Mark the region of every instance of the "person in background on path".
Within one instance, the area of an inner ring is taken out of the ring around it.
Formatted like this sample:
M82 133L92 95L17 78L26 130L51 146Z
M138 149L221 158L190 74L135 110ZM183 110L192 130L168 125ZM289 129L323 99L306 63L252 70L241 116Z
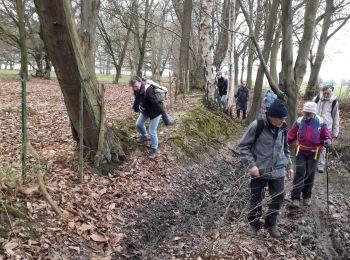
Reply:
M312 102L313 100L317 104L317 108L316 113L322 117L327 123L328 128L331 133L333 141L337 139L339 132L339 125L340 121L339 110L339 103L334 95L332 95L332 85L327 85L322 88L322 96L319 95L313 98ZM324 149L320 152L318 162L318 172L323 173L325 166L325 156L326 150Z
M224 78L221 71L217 72L217 85L219 93L220 99L220 103L221 101L222 106L226 106L225 105L227 98L227 90L228 84L227 79Z
M318 156L323 148L322 146L328 148L331 144L331 137L326 123L321 116L316 115L317 105L315 102L309 101L304 104L303 109L303 116L298 118L293 124L288 133L288 143L292 144L296 141L296 173L293 182L293 187L291 195L292 203L292 207L299 208L300 206L301 192L303 199L304 206L311 206L311 201L312 191L317 163Z
M249 97L249 91L247 87L247 82L243 80L240 89L239 87L236 94L235 95L236 100L237 118L240 119L240 112L242 109L243 115L242 119L243 119L247 118L246 117L248 103Z
M161 117L163 114L163 121L165 125L169 125L169 119L165 112L163 107L163 103L158 101L155 94L155 90L149 84L145 84L142 79L137 76L133 76L129 81L129 86L131 86L134 92L135 98L133 108L135 112L141 112L136 122L136 126L140 134L140 135L137 141L141 143L146 141L151 140L151 153L150 157L155 159L158 147L158 143L157 128ZM149 127L150 137L148 136L147 131L145 127L145 123L148 118L151 121Z
M264 103L266 111L267 112L272 103L277 99L277 96L272 90L270 86L269 88L266 92L264 98Z
M255 234L263 227L260 219L262 215L262 208L261 204L264 197L264 189L267 185L272 199L267 213L265 219L265 226L272 237L279 238L281 234L277 226L277 215L283 203L285 191L284 188L284 180L285 174L289 178L293 176L292 163L290 157L290 153L287 142L287 126L285 122L288 112L283 101L277 98L271 105L266 115L259 119L252 122L248 127L239 144L240 154L241 159L248 168L251 178L250 186L251 190L250 205L250 211L248 214L248 220L251 226L252 232Z

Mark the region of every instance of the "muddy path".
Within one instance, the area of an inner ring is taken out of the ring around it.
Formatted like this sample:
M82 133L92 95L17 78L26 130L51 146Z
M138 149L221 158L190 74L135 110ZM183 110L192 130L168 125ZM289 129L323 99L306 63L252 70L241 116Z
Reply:
M125 258L134 259L214 259L218 258L229 259L346 259L349 255L349 217L349 196L342 196L350 186L345 185L340 187L334 176L330 184L330 217L327 219L326 186L326 174L317 174L314 188L313 203L311 207L303 207L297 211L293 211L288 207L290 200L291 181L286 181L286 200L279 217L279 224L284 235L280 240L272 239L264 229L255 237L251 235L245 216L248 210L249 190L249 178L238 156L237 139L216 153L204 155L198 160L183 164L174 168L169 175L164 175L171 190L171 196L158 199L149 203L145 202L138 208L125 210L123 214L129 221L127 227L121 229L126 235L121 251L114 254L115 259Z

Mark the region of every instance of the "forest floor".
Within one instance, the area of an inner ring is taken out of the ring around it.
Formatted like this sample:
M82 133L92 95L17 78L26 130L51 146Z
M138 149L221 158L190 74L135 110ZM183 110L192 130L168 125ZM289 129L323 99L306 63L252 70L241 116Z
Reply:
M39 258L54 259L346 259L350 257L350 164L350 108L342 110L341 134L336 146L339 158L331 154L328 162L330 207L327 216L326 173L316 175L312 206L295 211L289 208L290 200L291 180L286 180L286 200L279 216L279 225L284 233L280 240L272 239L264 229L256 236L251 235L245 216L249 205L249 177L239 159L237 145L243 130L242 126L226 140L215 140L221 147L216 149L199 149L193 158L179 157L171 143L183 124L182 118L200 101L199 94L192 94L174 104L167 104L167 110L173 122L169 127L161 126L159 130L160 150L157 159L148 159L148 147L132 144L126 162L105 176L101 176L87 161L84 166L84 183L78 184L78 157L77 146L72 137L63 98L56 80L46 81L33 79L28 82L28 139L40 155L50 166L45 175L45 182L49 193L64 212L65 219L57 217L40 193L35 179L36 163L33 157L29 154L28 181L26 185L20 185L21 163L20 157L21 145L21 101L20 82L12 79L0 79L0 210L0 259L13 257L29 259ZM129 87L106 84L106 101L107 119L109 126L125 126L133 140L138 136L133 125L137 115L131 111L133 97ZM197 147L194 142L187 145ZM129 128L124 125L129 122Z

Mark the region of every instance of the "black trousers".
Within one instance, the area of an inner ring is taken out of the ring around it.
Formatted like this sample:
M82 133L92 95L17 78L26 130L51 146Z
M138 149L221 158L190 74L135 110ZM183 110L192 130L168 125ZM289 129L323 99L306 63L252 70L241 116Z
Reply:
M315 174L318 161L314 159L314 155L304 155L299 153L296 157L296 172L293 181L292 200L300 200L301 194L302 193L304 199L311 198L314 181Z
M245 119L246 118L246 114L247 110L245 109L243 109L242 112L243 112L243 116L242 119ZM237 118L240 118L240 113L241 109L237 109Z
M268 185L271 200L268 211L265 218L265 226L268 228L276 225L278 212L283 204L284 196L284 177L276 179L264 179L255 177L251 179L250 187L251 187L250 211L248 214L248 220L251 225L257 228L261 227L260 217L262 216L262 201L265 196L264 192L264 188Z

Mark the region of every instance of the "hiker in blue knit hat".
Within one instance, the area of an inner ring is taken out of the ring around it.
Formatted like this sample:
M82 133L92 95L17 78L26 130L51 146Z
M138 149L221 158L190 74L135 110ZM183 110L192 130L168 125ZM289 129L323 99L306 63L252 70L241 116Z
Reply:
M287 126L285 122L288 112L283 101L277 98L271 105L266 115L261 118L254 121L249 125L239 144L241 161L246 165L251 176L250 189L251 187L250 210L248 214L248 220L253 233L256 234L262 227L262 223L260 219L262 216L262 208L261 204L264 197L264 189L267 185L272 199L269 205L269 209L266 215L264 224L271 236L277 238L281 236L280 232L277 226L277 216L284 199L284 180L285 174L289 178L293 175L292 164L287 142Z

